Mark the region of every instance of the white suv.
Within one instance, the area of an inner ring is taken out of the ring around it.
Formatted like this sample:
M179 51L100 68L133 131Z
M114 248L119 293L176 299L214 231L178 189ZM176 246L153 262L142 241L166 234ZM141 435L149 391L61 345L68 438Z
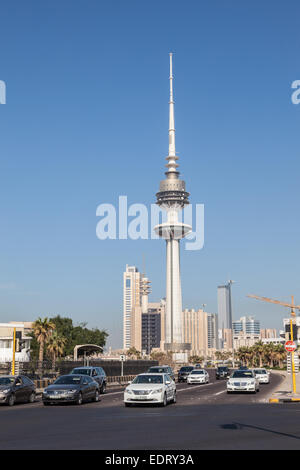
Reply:
M128 406L139 403L148 403L159 404L166 406L169 402L176 403L176 387L175 383L168 374L162 373L144 373L135 377L133 381L129 383L124 392L124 402L125 406Z

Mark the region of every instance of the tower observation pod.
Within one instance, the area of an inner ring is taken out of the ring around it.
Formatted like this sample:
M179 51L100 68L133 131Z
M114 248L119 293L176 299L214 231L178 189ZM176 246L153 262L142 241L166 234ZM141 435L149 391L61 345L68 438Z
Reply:
M166 211L167 215L167 221L154 227L154 229L158 235L166 240L166 311L165 342L164 346L165 350L173 353L173 359L177 362L187 362L188 355L191 345L187 343L183 343L182 324L182 301L180 267L180 240L192 231L192 227L179 221L178 213L189 203L189 194L185 188L185 182L179 178L178 163L178 156L176 156L175 145L174 105L173 92L172 52L170 55L170 78L169 125L169 152L166 158L167 164L166 178L160 182L160 186L159 191L156 195L157 199L156 203Z

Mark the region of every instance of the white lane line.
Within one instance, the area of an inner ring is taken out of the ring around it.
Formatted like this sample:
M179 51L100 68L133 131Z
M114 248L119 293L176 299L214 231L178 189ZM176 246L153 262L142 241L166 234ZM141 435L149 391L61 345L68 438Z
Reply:
M222 390L222 391L215 393L214 396L216 396L226 392L228 390Z
M205 384L204 386L204 384L196 386L194 385L188 388L184 388L184 389L177 390L177 393L184 391L191 391L197 388L203 388L214 384L212 383L208 383L210 384Z

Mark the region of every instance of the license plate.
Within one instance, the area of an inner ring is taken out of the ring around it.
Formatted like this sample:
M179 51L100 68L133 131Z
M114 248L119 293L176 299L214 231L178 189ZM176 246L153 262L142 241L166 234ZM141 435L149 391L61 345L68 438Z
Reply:
M141 396L136 396L135 399L142 400L148 399L149 398L145 395L139 395Z

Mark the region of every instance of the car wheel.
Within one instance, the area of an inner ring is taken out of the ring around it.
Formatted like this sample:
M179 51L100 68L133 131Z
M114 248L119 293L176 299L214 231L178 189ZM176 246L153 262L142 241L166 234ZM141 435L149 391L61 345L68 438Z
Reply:
M99 402L99 392L97 389L95 392L95 396L93 398L94 403L95 402Z
M77 404L75 405L81 405L83 401L82 399L82 395L83 394L79 393L78 397L75 403Z
M172 403L174 403L174 405L177 401L177 396L176 391L174 391L173 400L172 398Z
M131 405L131 403L125 403L127 402L124 403L125 407L130 407Z
M45 406L49 406L49 403L47 402L43 402L44 407Z
M100 391L101 394L105 394L106 392L106 385L103 381Z
M32 392L29 397L28 400L29 403L34 403L35 401L35 399L36 397L34 392Z
M167 397L166 392L164 395L162 404L161 404L163 407L167 406Z
M13 406L15 403L15 395L13 394L12 393L8 399L7 403L9 406Z

